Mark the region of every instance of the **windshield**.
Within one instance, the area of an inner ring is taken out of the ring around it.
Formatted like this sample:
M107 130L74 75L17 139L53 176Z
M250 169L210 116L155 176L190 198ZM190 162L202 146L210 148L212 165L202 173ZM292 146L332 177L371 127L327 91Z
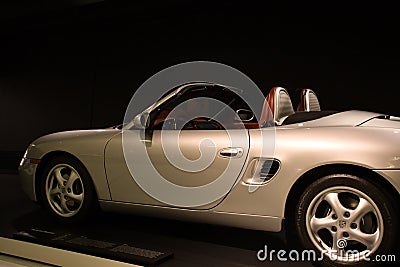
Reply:
M122 126L121 125L121 129L130 129L134 127L134 120L136 116L140 116L142 114L148 114L153 110L171 98L179 92L182 88L183 87L176 88L178 89L173 90L165 95L161 97L161 99L156 102L148 107L143 111L135 116L130 122Z

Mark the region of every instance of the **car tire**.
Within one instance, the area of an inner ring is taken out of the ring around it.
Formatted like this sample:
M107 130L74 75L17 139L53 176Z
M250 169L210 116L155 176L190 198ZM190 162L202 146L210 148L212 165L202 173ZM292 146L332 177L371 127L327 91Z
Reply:
M44 206L50 213L55 218L63 222L68 222L72 223L81 221L95 215L99 209L98 201L96 192L89 174L82 163L74 158L66 156L58 156L49 160L43 169L40 186L40 191Z
M313 182L304 192L296 206L291 225L295 230L297 245L303 249L315 251L318 258L313 262L320 266L376 266L375 255L395 255L395 244L398 234L399 222L395 207L395 198L374 183L356 176L347 174L335 174L326 176ZM336 250L329 253L329 249Z

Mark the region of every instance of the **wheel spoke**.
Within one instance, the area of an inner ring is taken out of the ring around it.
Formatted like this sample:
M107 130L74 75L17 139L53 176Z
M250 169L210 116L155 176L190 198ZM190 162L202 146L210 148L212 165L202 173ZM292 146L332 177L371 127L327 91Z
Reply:
M53 197L61 193L60 189L57 187L56 187L50 191L50 196Z
M334 192L330 193L328 193L324 198L335 212L337 214L343 214L343 213L348 210L343 206L339 200L339 196L338 193Z
M83 198L83 193L77 195L71 192L72 193L67 193L67 196L74 200L80 202L78 203L82 202Z
M63 213L63 209L62 208L59 204L58 202L54 201L52 202L54 206L59 212Z
M351 213L351 218L352 220L357 222L363 217L370 212L373 212L374 210L373 206L365 199L364 198L360 198L360 201L358 205L355 210Z
M68 208L67 201L66 201L64 196L63 195L60 199L61 201L61 205L63 213L65 213L66 214L71 212L72 211Z
M317 233L319 230L324 229L329 229L335 224L335 220L334 220L329 216L328 216L324 218L317 218L314 216L313 216L310 222L311 229L312 229L314 233Z
M63 186L63 184L65 181L61 174L61 169L63 168L56 168L53 172L54 175L57 181L60 186Z
M336 234L335 232L332 236L333 240L331 241L333 242L332 245L332 250L336 251L335 252L335 254L338 254L340 248L339 248L337 243L339 239L338 236L337 232Z
M71 173L67 181L66 186L68 188L70 188L77 179L80 179L79 175L73 171L71 171Z
M50 180L46 186L46 190L48 191L50 196L51 196L57 193L58 192L54 192L58 189L59 191L59 186L57 181L58 180L54 178L54 176L50 178Z
M379 230L372 234L367 234L362 232L361 230L357 229L352 232L349 239L354 240L361 243L367 247L367 249L372 250L375 246L378 241L380 234Z

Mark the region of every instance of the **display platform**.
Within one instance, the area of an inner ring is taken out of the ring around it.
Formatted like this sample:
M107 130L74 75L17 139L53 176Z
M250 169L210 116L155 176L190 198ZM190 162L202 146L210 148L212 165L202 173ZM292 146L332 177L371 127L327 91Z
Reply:
M265 247L276 250L286 249L281 235L249 230L211 225L120 214L108 213L103 213L87 222L76 225L64 225L54 221L42 208L28 200L19 187L18 176L14 174L0 174L0 187L3 191L0 195L0 236L15 242L21 242L44 249L49 248L82 255L93 257L98 261L102 260L109 261L114 257L114 262L125 263L127 267L133 264L152 265L132 260L116 259L114 255L97 254L87 247L64 247L49 243L41 244L16 240L25 238L14 234L24 232L32 236L43 235L50 239L65 236L65 241L71 240L70 244L80 242L87 245L91 242L98 242L103 245L109 243L110 249L126 244L121 249L128 248L132 251L153 251L151 253L164 253L166 257L154 264L161 267L176 266L192 266L196 267L211 266L278 266L313 266L308 262L280 262L275 259L269 262L257 260L257 252ZM83 265L82 266L96 266L98 265ZM0 250L5 250L0 245Z
M78 266L115 267L141 267L138 265L134 265L126 263L79 253L36 244L34 243L21 241L13 239L0 237L0 267L74 267Z
M13 238L15 239L57 248L86 254L119 261L136 264L145 265L153 265L158 264L173 256L173 252L164 252L138 247L133 244L107 242L102 240L90 238L83 236L76 235L72 233L58 233L47 231L42 229L31 228L13 234Z

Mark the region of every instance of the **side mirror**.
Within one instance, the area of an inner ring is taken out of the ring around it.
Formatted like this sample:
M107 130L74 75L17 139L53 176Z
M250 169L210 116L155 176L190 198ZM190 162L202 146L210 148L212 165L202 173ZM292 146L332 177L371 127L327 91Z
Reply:
M236 112L238 116L240 119L240 121L246 122L250 121L254 119L254 115L252 111L245 109L238 109Z
M133 119L134 126L140 129L146 129L148 127L148 123L149 113L147 112L143 112L135 116L134 121Z

